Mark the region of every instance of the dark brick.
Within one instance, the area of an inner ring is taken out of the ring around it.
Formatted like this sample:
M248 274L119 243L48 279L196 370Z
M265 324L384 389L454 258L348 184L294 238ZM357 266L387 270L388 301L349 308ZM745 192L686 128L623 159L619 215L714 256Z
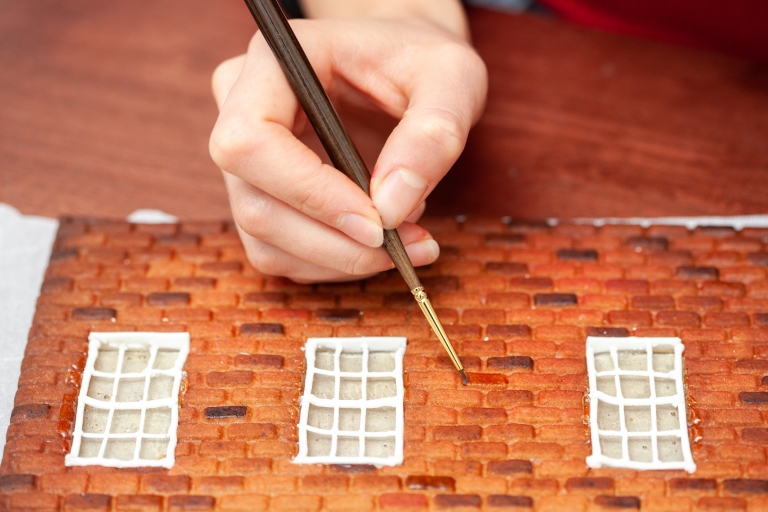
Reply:
M528 271L528 266L522 263L506 262L490 262L486 264L485 268L488 273L511 275L525 275Z
M11 422L38 418L46 416L50 409L50 405L46 404L25 404L14 407L11 414Z
M360 311L355 309L324 309L317 309L315 313L316 318L320 320L333 322L342 321L355 321L360 318Z
M533 508L533 502L532 498L525 496L503 495L489 495L487 499L487 503L489 507L502 508Z
M155 292L148 295L146 301L149 306L165 306L184 305L188 304L190 298L188 293L178 292Z
M530 337L531 333L531 328L527 325L515 324L517 325L488 325L487 332L489 338L505 338Z
M739 360L735 362L735 368L741 370L757 371L764 372L768 372L768 360L756 359L748 359L744 360Z
M678 491L685 491L689 490L694 491L712 491L716 489L716 480L712 479L696 478L676 478L669 480L670 489Z
M101 494L74 494L66 497L64 501L64 510L77 509L97 510L101 509L106 510L110 510L111 498L109 495Z
M460 286L459 283L459 279L455 276L437 276L433 277L424 277L420 279L427 292L431 293L458 291ZM409 292L410 297L410 301L413 302L413 297Z
M768 376L764 376L761 380L761 384L764 385L768 385Z
M717 268L713 267L687 266L681 266L677 268L677 276L685 278L702 279L717 280L719 277L719 272Z
M439 494L435 496L435 506L439 509L465 507L481 508L481 496L474 494Z
M450 426L439 426L435 427L433 436L435 440L478 440L482 435L482 430L481 426L471 425L462 426L452 425Z
M566 490L586 489L599 490L609 490L613 488L613 479L606 477L580 477L578 478L570 478L566 480L565 486Z
M259 354L240 354L235 357L235 364L238 366L261 367L282 368L284 361L284 357L279 355Z
M760 326L768 326L768 313L755 313L755 323Z
M595 497L595 504L603 508L635 509L640 509L640 500L638 497L630 496L614 496L600 495Z
M116 317L116 310L112 308L94 307L84 307L80 308L76 308L72 310L72 320L109 320Z
M587 336L600 337L628 337L629 333L628 329L622 327L618 328L614 327L588 327L587 332Z
M206 277L182 277L174 280L174 285L178 288L214 288L216 281L214 278Z
M444 476L414 475L415 476L408 476L405 481L406 487L413 490L424 490L455 491L455 478Z
M746 428L741 430L741 438L746 441L749 441L755 443L768 443L768 428Z
M758 404L756 405L768 404L768 392L740 392L739 397L741 402L747 404Z
M487 234L485 237L486 243L489 245L503 245L501 244L511 245L524 244L526 240L525 235L521 234L515 234L509 233L507 234Z
M50 258L50 262L59 261L77 258L78 254L78 250L75 248L70 248L66 249L62 249L52 250Z
M534 295L534 303L538 306L569 306L577 304L577 298L575 294L567 293L538 293Z
M189 495L175 495L169 497L169 510L206 510L213 509L216 500L211 496Z
M51 277L45 279L41 287L41 293L49 293L70 291L72 288L72 281L70 278L62 277Z
M735 228L728 226L708 226L699 226L695 229L696 233L707 236L718 237L727 237L735 235Z
M768 493L768 481L755 479L727 479L723 481L723 486L725 491L733 493Z
M175 234L171 235L159 235L155 237L157 245L174 245L179 246L183 245L188 246L192 245L193 246L199 244L199 237L195 235L191 234Z
M668 249L668 239L664 237L649 237L635 236L627 239L626 245L631 248L640 249L644 248L664 250Z
M755 252L747 254L747 261L753 265L762 266L768 267L768 252Z
M282 324L274 323L247 323L240 326L240 334L245 336L250 335L272 334L281 335L285 332Z
M560 260L567 261L571 260L580 261L598 261L598 254L596 250L586 249L587 250L567 249L560 249L557 251L557 255Z
M34 490L36 477L31 474L12 474L0 476L0 491L22 491L27 490L29 491Z
M166 494L182 492L188 492L191 484L191 478L187 475L170 475L159 473L153 473L143 476L144 484L147 490L151 493L157 493Z
M493 461L489 461L487 469L489 473L498 474L529 473L532 473L532 465L531 461L523 460L497 460Z
M286 300L286 296L284 293L274 292L248 292L243 297L243 303L247 305L259 304L280 305L284 304Z
M362 464L346 465L338 464L334 464L328 466L331 472L356 474L357 473L370 473L376 471L376 467L372 465Z
M230 418L234 417L238 418L242 418L246 416L247 410L247 406L221 406L217 407L207 407L205 410L205 415L207 419Z
M522 278L514 278L510 279L510 289L520 289L528 291L542 290L551 289L553 286L553 282L551 278L542 277L528 278L520 277Z
M505 357L492 357L487 359L487 367L490 369L533 369L533 361L531 357L525 356L507 356Z

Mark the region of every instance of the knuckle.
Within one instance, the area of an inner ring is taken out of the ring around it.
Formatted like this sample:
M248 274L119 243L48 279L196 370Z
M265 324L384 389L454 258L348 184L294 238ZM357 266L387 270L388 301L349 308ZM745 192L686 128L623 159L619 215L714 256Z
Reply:
M423 136L432 141L445 152L452 156L458 156L464 147L466 130L465 130L462 122L457 115L449 111L440 109L430 109L430 111L421 116L419 123L419 128Z
M214 127L209 142L209 152L215 164L221 169L229 171L236 166L238 161L245 155L254 150L254 137L245 123L235 118L229 117L224 118L220 118Z
M247 234L259 240L263 239L267 233L267 226L269 226L271 205L269 198L262 193L252 195L246 200L242 200L232 205L233 217L238 226Z
M279 264L274 256L270 252L265 250L265 244L258 242L249 244L246 250L246 255L250 264L260 273L270 275L279 275L280 271Z

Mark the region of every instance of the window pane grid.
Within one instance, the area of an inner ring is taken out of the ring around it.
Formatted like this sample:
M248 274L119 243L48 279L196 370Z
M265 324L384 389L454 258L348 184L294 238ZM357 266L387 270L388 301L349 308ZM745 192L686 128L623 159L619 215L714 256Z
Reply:
M66 466L97 465L116 467L139 467L146 466L173 467L176 441L176 427L178 423L178 399L183 367L189 348L189 333L130 333L90 333L89 338L89 350L80 391L71 451L65 458Z
M307 371L299 424L299 452L293 462L304 463L397 465L402 462L403 395L402 358L405 348L405 338L336 338L320 339L309 339L306 347ZM371 360L385 354L392 365L383 372L380 362L372 365ZM332 393L328 388L333 382Z
M682 378L682 354L684 347L679 338L613 338L589 337L587 341L587 362L589 378L590 419L593 453L587 460L589 467L623 467L637 469L684 469L690 472L695 471L688 436ZM664 392L659 397L658 388Z

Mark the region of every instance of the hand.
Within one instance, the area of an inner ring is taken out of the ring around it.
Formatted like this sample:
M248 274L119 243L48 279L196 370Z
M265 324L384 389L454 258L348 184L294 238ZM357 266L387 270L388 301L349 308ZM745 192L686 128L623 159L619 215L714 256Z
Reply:
M378 109L400 121L385 141L372 172L371 198L297 138L310 127L274 56L259 32L253 38L246 55L224 62L213 75L213 91L221 112L211 137L210 149L213 159L223 171L233 213L250 262L261 272L304 282L342 280L363 277L394 267L382 245L382 227L397 228L414 266L429 264L437 258L440 249L427 231L414 224L423 211L423 202L462 151L469 129L479 116L484 104L487 80L483 63L466 42L437 25L418 20L295 20L291 23L325 89L342 109Z

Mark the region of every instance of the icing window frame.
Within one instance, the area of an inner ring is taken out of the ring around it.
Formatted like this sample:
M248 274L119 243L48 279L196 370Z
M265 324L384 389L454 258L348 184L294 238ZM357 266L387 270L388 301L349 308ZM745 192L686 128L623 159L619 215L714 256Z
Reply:
M370 464L378 467L400 465L403 461L404 402L403 357L406 347L406 339L399 337L363 337L359 338L309 338L305 346L306 358L306 373L304 391L300 400L299 439L298 453L292 462L299 464Z
M75 424L70 452L65 457L65 466L97 465L120 468L135 467L157 467L170 468L174 465L179 411L179 396L184 367L190 346L189 333L119 332L100 333L92 331L89 335L88 354L78 398Z
M590 431L593 453L585 459L590 468L610 467L642 470L653 469L683 469L691 474L697 469L692 457L688 432L686 400L683 378L683 345L680 338L600 337L587 337L586 352L589 388Z

